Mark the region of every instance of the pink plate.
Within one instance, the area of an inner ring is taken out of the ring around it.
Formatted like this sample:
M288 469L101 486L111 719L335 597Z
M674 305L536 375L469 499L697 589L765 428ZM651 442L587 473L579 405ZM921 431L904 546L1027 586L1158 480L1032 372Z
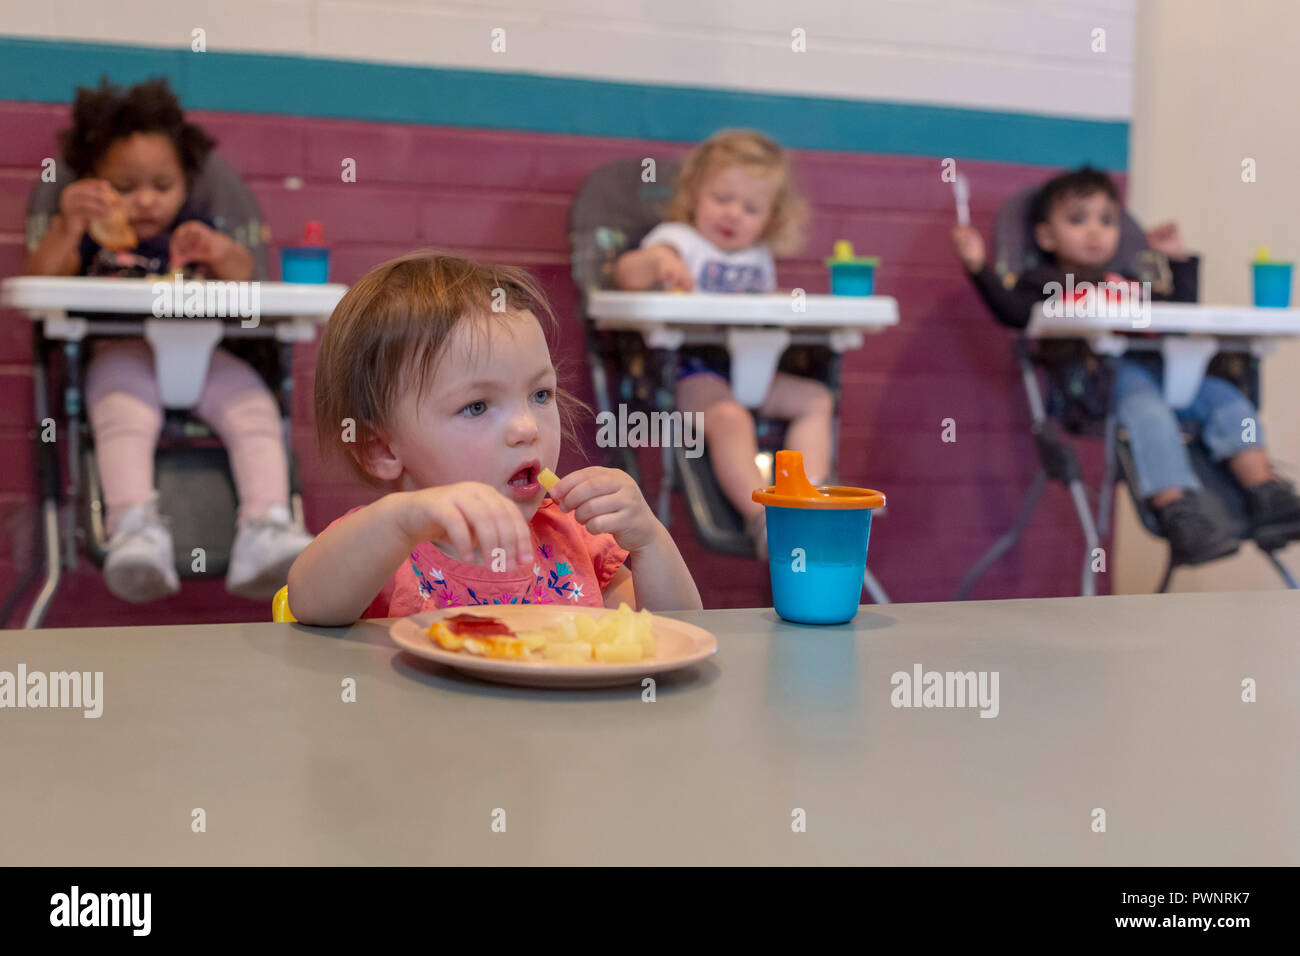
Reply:
M425 612L395 621L390 627L390 636L404 650L485 680L518 685L564 688L599 687L639 682L643 678L692 666L717 652L717 641L714 635L696 626L653 614L652 633L656 646L655 656L635 663L593 663L580 665L561 665L546 661L523 661L480 657L461 651L449 651L436 644L428 635L429 626L443 618L465 613L497 618L516 630L537 629L554 625L563 615L580 614L599 616L613 612L598 608L554 605L493 605L478 607L458 607Z

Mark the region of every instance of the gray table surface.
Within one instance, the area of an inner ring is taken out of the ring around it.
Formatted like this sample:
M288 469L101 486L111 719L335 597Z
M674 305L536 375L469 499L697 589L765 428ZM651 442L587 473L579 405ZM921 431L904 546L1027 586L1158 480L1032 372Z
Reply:
M640 688L553 692L485 684L404 654L388 641L386 626L368 622L339 631L270 624L0 632L0 669L104 671L104 714L97 720L69 710L0 709L0 864L445 864L492 863L745 864L1300 864L1300 594L1265 592L865 606L851 626L819 629L784 624L767 609L676 614L717 634L717 658L680 677L661 678L654 703L643 702ZM925 670L998 671L1000 715L988 720L972 710L892 707L890 675L919 663ZM1257 703L1240 700L1245 678L1257 681ZM191 831L193 808L206 811L206 832ZM357 702L343 703L341 685L355 678ZM1107 813L1106 833L1090 829L1098 806ZM806 832L791 831L795 807L806 813ZM505 832L492 832L496 809L505 810Z

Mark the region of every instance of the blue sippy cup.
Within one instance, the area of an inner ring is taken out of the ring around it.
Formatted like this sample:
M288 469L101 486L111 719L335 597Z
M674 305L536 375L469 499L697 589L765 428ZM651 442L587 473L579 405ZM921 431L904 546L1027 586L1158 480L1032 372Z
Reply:
M885 506L884 495L871 489L835 486L816 488L807 480L800 451L782 450L775 457L776 486L753 491L753 500L766 506L769 565L775 610L782 619L805 624L840 624L852 620L858 611L863 583L873 508Z
M833 255L825 261L830 270L831 278L831 293L835 295L854 296L871 296L874 290L874 273L879 264L879 257L855 256L852 243L846 240L836 240Z
M281 249L282 282L291 283L302 283L315 284L328 282L330 251L324 244L323 227L319 221L312 221L306 224L301 244L297 246L286 246Z
M1254 304L1258 307L1273 307L1286 308L1290 306L1293 267L1293 262L1272 260L1267 249L1262 246L1257 252L1256 259L1252 262Z

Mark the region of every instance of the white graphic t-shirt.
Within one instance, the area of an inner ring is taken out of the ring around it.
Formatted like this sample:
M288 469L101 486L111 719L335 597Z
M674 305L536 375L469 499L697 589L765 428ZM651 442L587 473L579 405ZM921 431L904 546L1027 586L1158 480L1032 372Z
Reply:
M764 243L741 250L729 252L721 250L690 225L678 222L664 222L652 229L641 242L642 249L657 245L669 245L677 251L693 275L698 292L730 292L765 293L773 291L776 285L774 260L769 249Z

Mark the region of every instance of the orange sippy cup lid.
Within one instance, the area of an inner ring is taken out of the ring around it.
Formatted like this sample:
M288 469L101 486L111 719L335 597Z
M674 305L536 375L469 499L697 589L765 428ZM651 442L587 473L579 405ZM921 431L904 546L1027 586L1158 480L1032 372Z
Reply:
M767 506L818 509L858 509L884 507L885 496L876 490L841 486L813 486L806 477L801 451L781 450L775 456L775 485L755 490L751 499Z

